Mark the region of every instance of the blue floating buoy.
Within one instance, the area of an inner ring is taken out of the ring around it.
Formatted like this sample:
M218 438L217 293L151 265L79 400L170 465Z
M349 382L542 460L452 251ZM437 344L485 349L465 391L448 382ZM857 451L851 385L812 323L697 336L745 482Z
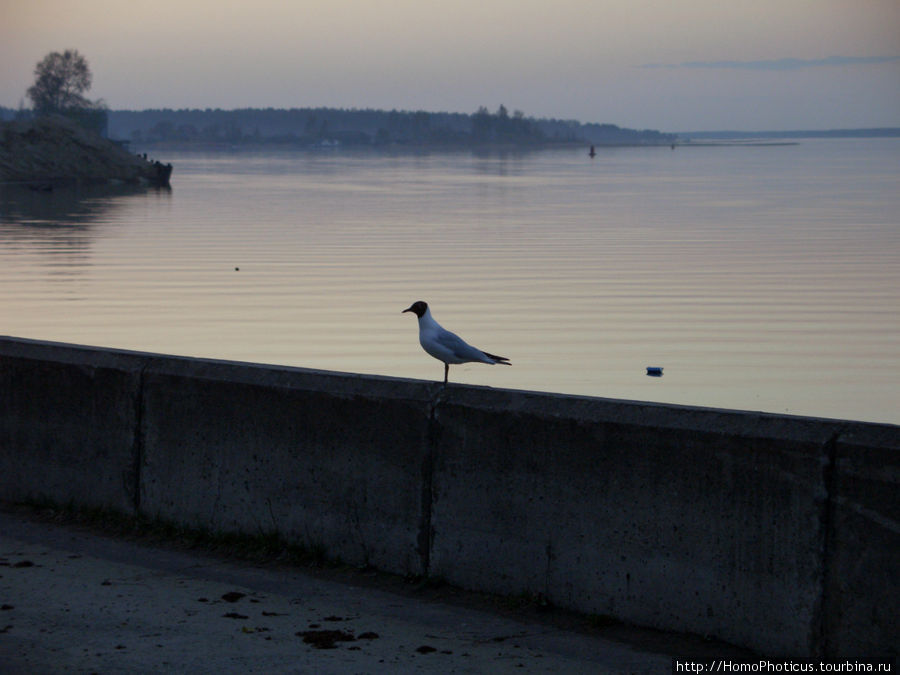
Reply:
M648 376L659 377L663 376L663 367L651 367L653 366L645 368Z

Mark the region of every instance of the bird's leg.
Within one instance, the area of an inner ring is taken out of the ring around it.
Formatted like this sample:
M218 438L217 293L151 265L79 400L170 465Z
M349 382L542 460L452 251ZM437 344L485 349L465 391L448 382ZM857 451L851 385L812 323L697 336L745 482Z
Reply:
M449 365L448 363L445 363L444 382L446 385L448 381Z

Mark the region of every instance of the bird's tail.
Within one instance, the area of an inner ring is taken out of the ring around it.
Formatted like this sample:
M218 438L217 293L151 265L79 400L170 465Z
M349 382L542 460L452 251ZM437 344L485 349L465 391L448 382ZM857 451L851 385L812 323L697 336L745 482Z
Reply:
M485 352L483 352L487 357L493 360L495 364L511 365L509 359L505 357L499 356Z

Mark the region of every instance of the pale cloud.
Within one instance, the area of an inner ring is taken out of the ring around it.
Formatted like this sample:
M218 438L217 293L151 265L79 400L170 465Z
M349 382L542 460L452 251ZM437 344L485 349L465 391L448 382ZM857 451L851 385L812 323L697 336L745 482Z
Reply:
M808 68L853 66L882 64L900 61L900 55L896 56L872 56L866 57L832 56L816 59L785 58L766 60L738 61L734 60L708 61L694 61L675 64L644 64L643 68L700 68L757 70L778 71Z

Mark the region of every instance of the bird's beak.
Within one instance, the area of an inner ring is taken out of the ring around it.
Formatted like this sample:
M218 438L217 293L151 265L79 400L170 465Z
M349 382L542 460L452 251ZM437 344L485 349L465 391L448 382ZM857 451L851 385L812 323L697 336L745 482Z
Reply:
M409 312L413 311L411 306L409 308L402 310L401 314L402 313Z

